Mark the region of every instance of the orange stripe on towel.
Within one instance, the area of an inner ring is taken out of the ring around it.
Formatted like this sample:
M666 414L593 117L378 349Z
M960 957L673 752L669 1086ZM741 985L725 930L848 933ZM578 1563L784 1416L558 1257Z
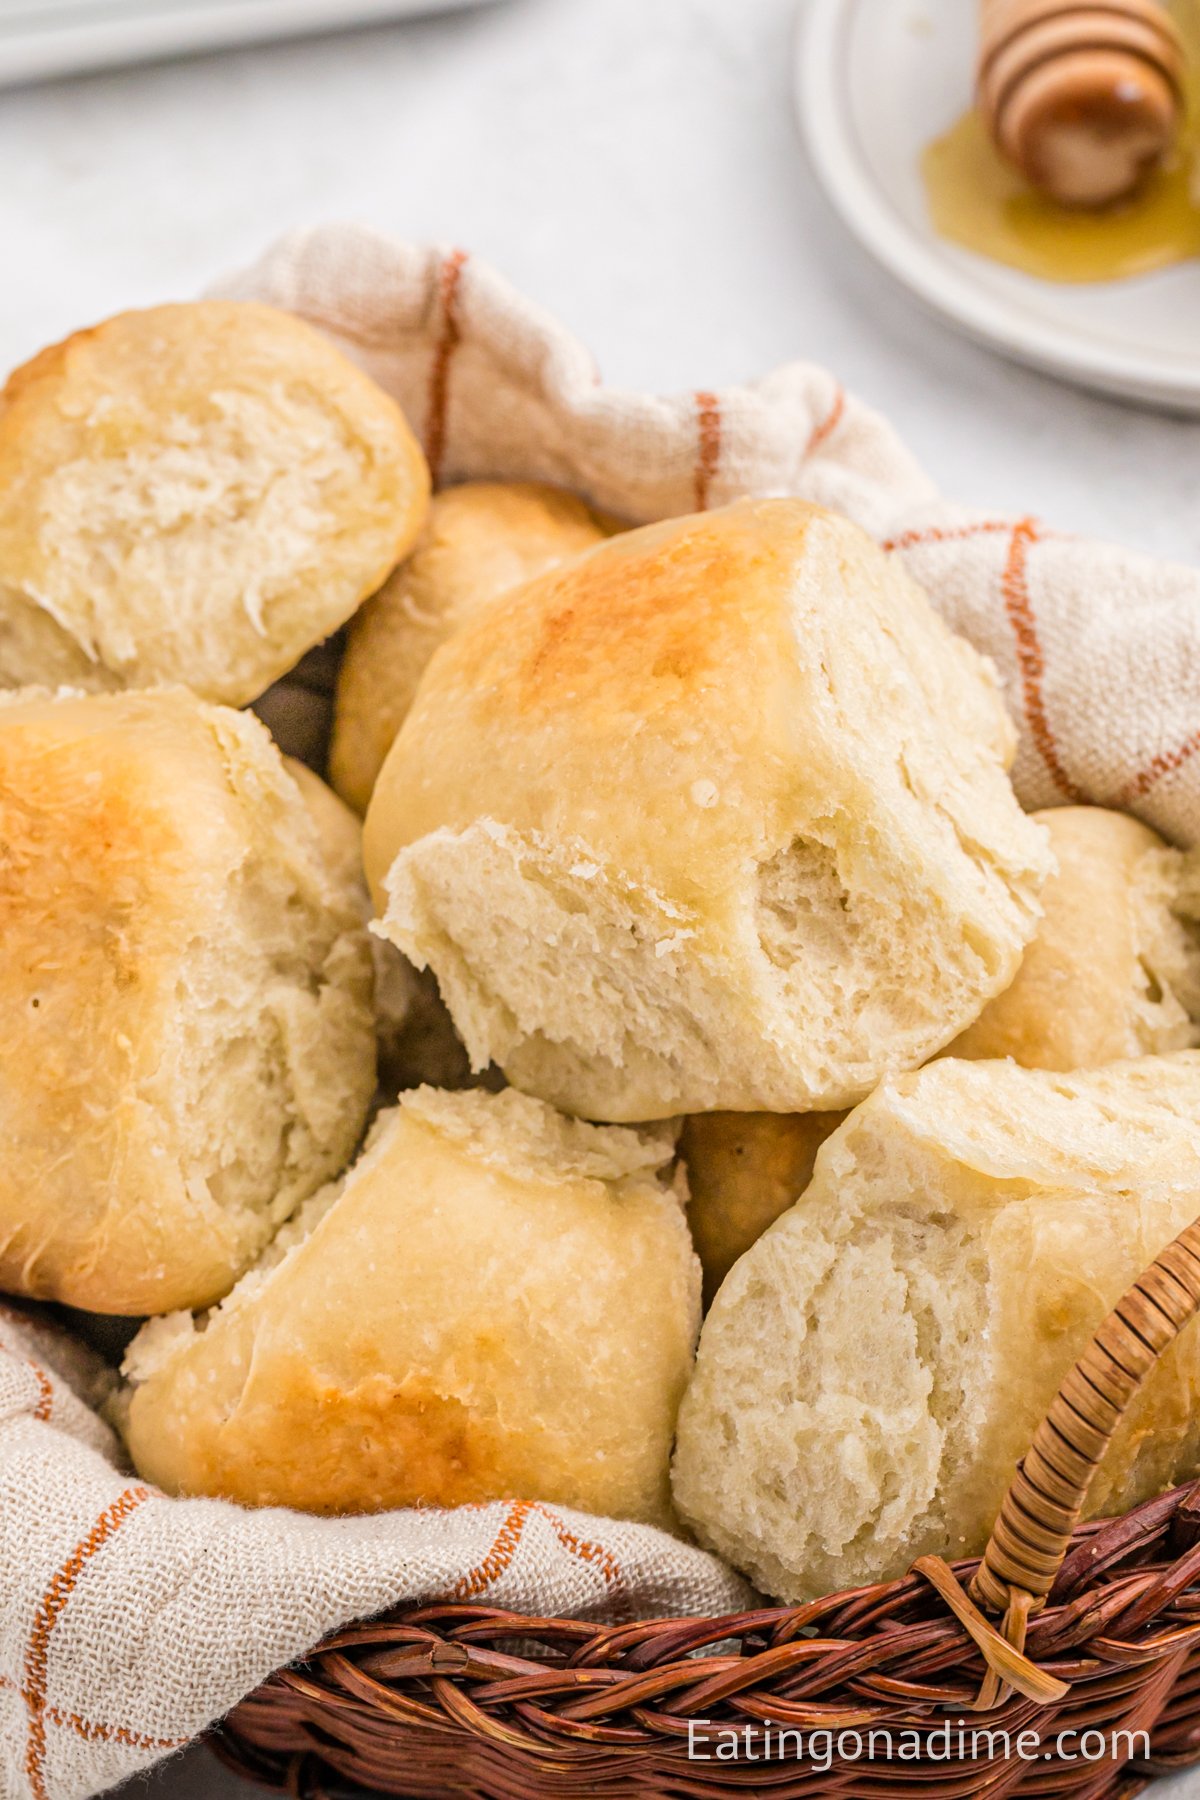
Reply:
M833 435L842 421L846 406L846 397L844 389L838 384L830 407L824 418L815 426L806 445L804 455L809 457L816 453Z
M1028 558L1031 547L1039 541L1036 520L1024 519L1014 527L1001 585L1005 608L1014 634L1025 714L1033 741L1056 785L1064 797L1075 803L1086 803L1086 796L1065 770L1046 709L1043 688L1045 656L1038 632L1028 585Z
M719 466L722 446L722 425L719 399L715 394L706 390L699 390L694 396L697 420L698 448L694 479L694 494L695 510L699 512L707 509L711 484Z
M87 1563L151 1495L152 1490L141 1486L128 1488L100 1514L90 1531L77 1545L52 1578L43 1595L33 1624L26 1655L23 1695L29 1716L25 1771L34 1800L48 1800L44 1771L46 1744L45 1724L52 1711L46 1706L50 1639Z
M1006 534L1012 529L1010 521L989 519L955 527L934 527L914 529L897 537L884 540L881 547L887 553L900 552L925 546L964 542L981 535Z
M620 1564L614 1554L604 1546L591 1540L580 1538L570 1531L552 1510L542 1503L535 1503L535 1509L549 1524L559 1542L581 1561L599 1568L607 1585L621 1587L623 1580Z
M462 272L468 260L468 252L457 248L443 260L439 280L439 305L441 317L441 329L434 348L429 380L425 440L426 454L435 488L440 481L446 446L450 372L453 359L461 339L458 311L459 294Z
M1119 791L1115 804L1121 806L1145 797L1159 781L1174 773L1188 762L1200 749L1200 728L1173 750L1158 753L1145 768Z
M519 1547L526 1521L533 1507L533 1502L519 1501L512 1504L488 1551L479 1564L456 1582L447 1597L453 1601L462 1601L478 1597L509 1568Z

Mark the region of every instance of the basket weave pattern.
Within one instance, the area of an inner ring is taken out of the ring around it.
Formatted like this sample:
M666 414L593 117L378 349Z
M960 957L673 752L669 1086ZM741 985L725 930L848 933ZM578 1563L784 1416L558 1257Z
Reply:
M903 1791L955 1795L1133 1795L1147 1774L1171 1771L1200 1754L1200 1488L1198 1484L1155 1500L1116 1522L1080 1529L1051 1603L1030 1626L1027 1651L1048 1672L1072 1685L1067 1699L1045 1708L1018 1695L987 1716L969 1713L987 1669L969 1637L921 1575L812 1603L717 1620L654 1621L620 1628L525 1618L466 1605L418 1609L336 1634L304 1666L277 1674L233 1713L217 1745L234 1767L302 1795L334 1794L356 1785L405 1796L457 1794L524 1800L531 1796L705 1796L768 1791L776 1797L847 1794L866 1800ZM1064 1729L1147 1730L1153 1763L1120 1775L1110 1764L1062 1761L965 1766L959 1759L860 1763L819 1773L793 1764L688 1760L688 1721L708 1718L715 1729L859 1730L938 1732L947 1721L993 1730L1037 1730L1049 1748ZM965 1580L976 1565L956 1565Z
M1125 1409L1167 1346L1200 1310L1200 1223L1169 1245L1103 1324L1056 1398L1008 1494L984 1559L952 1566L924 1557L904 1579L788 1607L712 1619L657 1620L618 1626L533 1618L467 1605L423 1606L336 1633L301 1666L279 1672L232 1713L216 1746L239 1771L312 1800L360 1786L395 1795L507 1800L632 1796L710 1800L740 1792L776 1796L937 1796L1066 1795L1127 1799L1154 1777L1200 1758L1200 1481L1155 1498L1115 1521L1078 1525L1089 1482ZM901 1755L861 1759L870 1731L887 1731ZM1084 1731L1108 1734L1110 1754L1091 1761L1077 1749ZM1146 1733L1150 1755L1134 1755L1113 1733ZM835 1755L811 1733L852 1734ZM983 1754L970 1754L971 1732L987 1732ZM1003 1615L999 1628L980 1608Z

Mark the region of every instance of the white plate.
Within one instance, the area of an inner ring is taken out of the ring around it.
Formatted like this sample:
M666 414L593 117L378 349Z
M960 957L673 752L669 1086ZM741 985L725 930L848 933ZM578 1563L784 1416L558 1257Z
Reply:
M480 0L0 0L0 86L107 67L433 12Z
M868 251L915 295L975 339L1025 363L1087 387L1191 414L1200 414L1200 261L1136 280L1080 286L1033 279L941 240L929 224L918 160L926 143L950 125L970 101L979 14L973 0L803 0L797 38L796 101L802 134L819 180L845 222Z

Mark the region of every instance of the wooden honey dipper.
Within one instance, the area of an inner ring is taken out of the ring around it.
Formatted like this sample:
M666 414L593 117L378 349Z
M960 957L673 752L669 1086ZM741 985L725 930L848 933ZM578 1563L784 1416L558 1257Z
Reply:
M981 0L981 48L978 73L978 102L986 124L999 150L1037 187L1068 206L1100 207L1129 196L1153 166L1160 162L1176 138L1183 114L1184 51L1178 29L1159 0Z

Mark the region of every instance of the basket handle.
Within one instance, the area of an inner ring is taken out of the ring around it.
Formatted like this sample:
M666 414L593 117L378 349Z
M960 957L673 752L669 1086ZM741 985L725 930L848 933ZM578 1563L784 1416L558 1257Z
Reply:
M1060 1388L1009 1488L985 1552L969 1590L973 1600L996 1612L1003 1612L1023 1642L1023 1621L1043 1606L1067 1552L1096 1470L1122 1417L1161 1355L1200 1310L1200 1219L1167 1246L1111 1312Z

